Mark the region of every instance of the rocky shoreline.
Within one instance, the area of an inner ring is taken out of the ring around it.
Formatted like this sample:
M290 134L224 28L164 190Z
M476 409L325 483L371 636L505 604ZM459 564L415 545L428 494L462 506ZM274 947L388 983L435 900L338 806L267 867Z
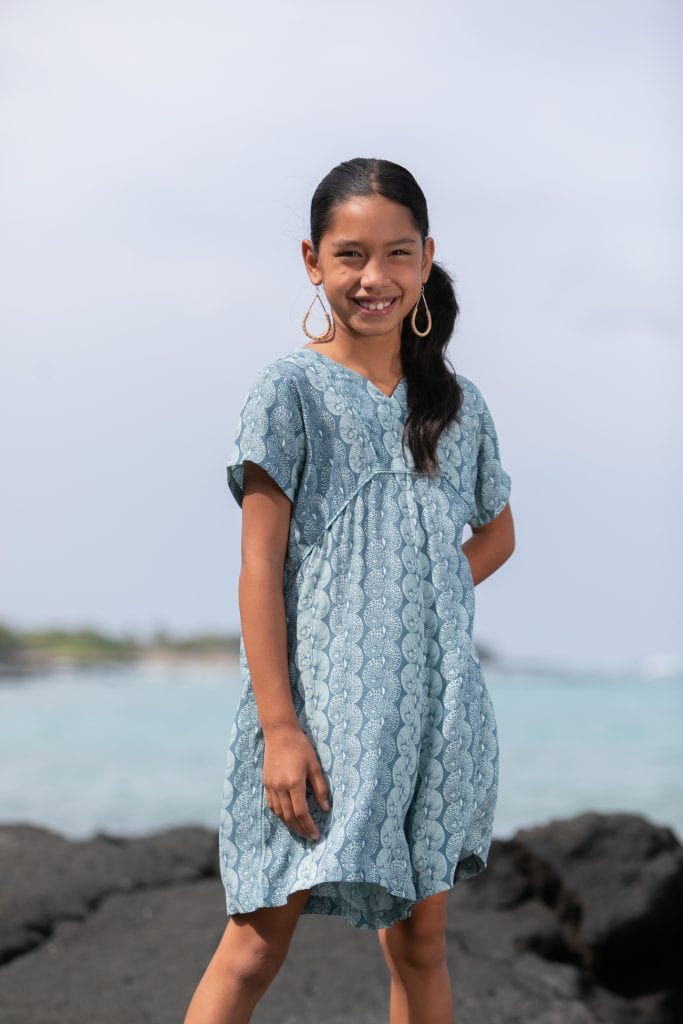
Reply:
M449 893L448 950L458 1024L671 1024L683 1020L683 848L672 831L636 815L588 813L519 831L509 840L493 840L486 872L456 885ZM0 1007L4 1024L180 1024L193 991L228 921L218 867L217 834L201 827L178 827L135 838L99 833L89 840L73 841L45 828L11 823L0 826ZM301 916L286 962L254 1014L254 1024L385 1024L388 1014L389 978L375 933L352 928L338 917Z

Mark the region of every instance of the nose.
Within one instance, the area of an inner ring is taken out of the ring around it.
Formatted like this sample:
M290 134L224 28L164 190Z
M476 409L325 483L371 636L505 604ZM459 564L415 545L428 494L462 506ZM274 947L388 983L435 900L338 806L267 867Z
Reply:
M387 276L384 262L380 259L369 259L363 268L361 279L361 286L366 289L381 288L386 284Z

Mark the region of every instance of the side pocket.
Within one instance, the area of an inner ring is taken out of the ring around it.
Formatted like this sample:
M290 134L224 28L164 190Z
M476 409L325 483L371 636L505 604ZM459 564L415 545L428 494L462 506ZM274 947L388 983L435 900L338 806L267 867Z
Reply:
M475 586L473 578L472 571L469 559L461 546L460 549L460 553L463 564L463 568L462 572L463 576L463 583L466 594L469 593L472 595L472 600L474 600L474 594Z
M474 589L474 584L470 561L466 553L461 548L462 554L463 559L465 564L465 572L468 579L471 588Z

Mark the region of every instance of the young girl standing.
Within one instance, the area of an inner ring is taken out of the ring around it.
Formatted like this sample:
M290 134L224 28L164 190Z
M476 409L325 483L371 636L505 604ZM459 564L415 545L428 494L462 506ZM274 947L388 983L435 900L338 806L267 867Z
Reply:
M445 352L459 310L449 276L434 260L425 197L410 171L390 161L359 158L339 164L321 181L312 198L310 239L301 243L306 270L316 289L322 285L331 310L322 336L311 335L307 313L301 326L311 340L262 368L244 400L227 472L229 488L242 509L242 565L239 582L242 692L230 739L219 835L220 868L230 922L188 1008L185 1024L244 1024L281 966L300 914L340 915L353 927L376 930L391 975L390 1024L451 1024L454 1018L445 947L446 902L450 888L486 868L497 794L498 746L494 712L473 640L474 587L509 558L515 546L508 473L502 467L494 421L478 386L447 366ZM465 523L473 535L461 545Z

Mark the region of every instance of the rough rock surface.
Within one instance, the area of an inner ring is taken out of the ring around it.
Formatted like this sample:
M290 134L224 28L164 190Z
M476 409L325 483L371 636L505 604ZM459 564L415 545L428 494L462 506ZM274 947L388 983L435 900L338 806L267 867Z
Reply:
M519 831L510 841L493 841L487 871L451 889L448 906L448 954L458 1024L672 1024L683 1019L681 983L683 849L670 831L631 814L586 814ZM0 1020L10 1024L181 1024L192 993L226 926L225 902L218 872L217 836L207 829L192 827L169 829L146 837L124 838L102 834L78 843L36 826L6 824L0 830ZM375 933L351 928L340 918L300 917L287 960L253 1015L254 1024L385 1024L388 1017L389 977Z
M517 835L521 843L536 855L554 866L583 908L581 931L592 956L592 970L603 983L625 995L632 996L666 987L676 978L683 979L683 851L673 832L667 828L646 823L639 816L624 814L601 815L587 813L568 820L556 821L545 827L520 830Z

